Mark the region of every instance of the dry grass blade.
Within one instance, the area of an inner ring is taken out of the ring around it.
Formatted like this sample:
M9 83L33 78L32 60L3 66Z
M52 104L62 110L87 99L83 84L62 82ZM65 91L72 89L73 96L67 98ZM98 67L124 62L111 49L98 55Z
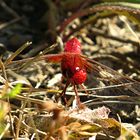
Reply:
M107 105L112 104L127 104L131 105L129 104L134 105L140 105L140 102L138 101L133 102L131 101L120 101L116 100L115 102L115 100L109 101L111 100L106 101L104 100L100 101L96 101L96 102L92 100L90 100L83 103L88 106L98 105L109 104Z
M11 70L14 70L21 70L26 67L30 65L34 62L44 60L46 56L47 57L48 56L49 57L50 56L51 58L51 55L43 55L54 49L57 45L58 44L53 44L53 45L48 48L47 48L42 52L34 57L27 58L20 60L15 61L9 60L11 61L7 64L9 64L7 68L10 68L11 69L11 67L14 67L14 69ZM16 69L15 69L15 65L16 67Z
M1 59L0 60L0 68L2 69L2 73L3 73L5 79L7 80L7 75L6 74L5 67Z
M72 15L66 20L61 24L59 31L60 33L63 32L67 25L73 21L74 19L79 18L83 16L85 16L93 14L93 13L105 11L105 10L110 11L113 13L115 13L128 16L129 19L130 17L130 15L129 14L127 15L126 13L130 13L128 12L135 14L140 14L140 8L138 4L133 4L125 2L107 2L109 3L104 3L96 5L95 5L92 7L87 8L83 10L77 12Z
M21 100L21 101L25 101L28 100L30 102L41 105L45 103L46 102L38 99L37 99L26 97L20 95L16 95L16 97L14 98Z
M23 45L14 53L6 60L4 64L5 66L5 67L9 64L10 64L12 60L24 50L29 46L33 43L32 42L28 42Z
M47 47L44 51L43 49L43 52L42 52L36 56L32 59L27 59L28 61L24 64L21 66L19 67L21 68L17 68L21 70L32 64L34 62L40 59L40 57L52 50L57 46L57 44L53 44L53 45L48 48Z
M29 130L30 131L34 131L34 129L33 128L29 126L28 126L24 121L20 123L22 123L22 128L25 128ZM45 136L48 135L44 132L37 129L36 131L40 134ZM14 121L17 123L19 120L15 115L14 117Z
M6 22L2 24L0 24L0 30L2 30L11 25L21 20L23 18L18 18L20 17L17 18L12 20L8 22Z
M131 82L128 82L130 83L116 84L118 85L112 85L101 87L91 88L85 89L88 91L96 91L104 89L116 88L126 86L126 87L135 83ZM77 90L80 91L84 91L82 90Z
M6 11L14 17L17 18L19 18L19 15L11 8L3 1L5 0L1 0L0 3L1 7L4 8L5 12Z

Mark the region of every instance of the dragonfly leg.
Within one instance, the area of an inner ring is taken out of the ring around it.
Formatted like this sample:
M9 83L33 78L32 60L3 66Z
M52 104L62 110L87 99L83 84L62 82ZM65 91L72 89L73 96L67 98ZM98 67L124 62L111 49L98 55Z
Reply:
M89 94L84 85L82 84L80 85L87 95Z
M76 95L76 99L78 107L82 109L82 108L86 107L81 103L80 98L78 94L77 87L78 86L74 85L74 91Z
M70 83L71 82L67 81L65 86L61 94L62 97L63 95L64 100L66 103L67 105L67 101L65 93L66 93L66 90Z

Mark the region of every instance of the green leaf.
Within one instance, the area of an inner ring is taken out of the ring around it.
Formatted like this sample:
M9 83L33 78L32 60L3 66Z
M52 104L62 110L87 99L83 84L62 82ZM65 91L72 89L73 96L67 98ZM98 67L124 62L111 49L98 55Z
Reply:
M18 84L13 88L9 94L9 97L12 98L14 97L21 92L22 84L18 83L20 84Z
M22 88L22 84L18 83L20 84L18 84L8 93L4 96L4 98L9 97L9 98L13 98L17 95L21 93Z

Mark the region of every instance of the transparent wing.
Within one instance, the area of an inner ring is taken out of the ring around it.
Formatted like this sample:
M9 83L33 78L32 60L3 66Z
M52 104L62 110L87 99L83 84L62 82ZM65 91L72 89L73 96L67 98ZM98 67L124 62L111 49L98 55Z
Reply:
M11 61L6 67L7 68L12 68L12 70L19 70L20 68L20 70L25 68L25 67L29 66L34 62L41 61L42 60L46 60L47 63L60 63L64 55L63 53L59 54L51 54L41 55L34 57L29 58L15 61Z
M83 63L86 68L90 73L88 74L90 75L88 79L89 83L88 82L89 87L97 87L101 87L102 90L103 88L103 86L106 91L108 90L110 93L107 94L120 95L132 95L132 96L136 95L140 95L140 82L137 81L132 79L127 76L125 76L110 68L100 63L90 59L84 56L80 56L83 58ZM94 88L92 89L94 90ZM96 90L97 88L95 88Z
M82 55L81 54L82 59L81 60L80 65L83 65L84 69L85 67L89 73L89 77L86 79L88 79L86 83L88 88L92 88L92 92L93 91L98 88L99 89L106 91L110 94L110 93L114 95L140 95L140 84L139 82L121 74L114 70L98 62L90 59ZM15 61L13 61L12 60L11 65L17 69L17 68L22 66L22 64L28 65L35 61L46 60L46 62L59 63L60 63L63 58L65 55L69 55L69 53L62 53L60 54L49 54L37 57ZM78 55L74 54L72 55L76 55L77 57L81 57ZM10 66L10 65L11 64L7 65Z

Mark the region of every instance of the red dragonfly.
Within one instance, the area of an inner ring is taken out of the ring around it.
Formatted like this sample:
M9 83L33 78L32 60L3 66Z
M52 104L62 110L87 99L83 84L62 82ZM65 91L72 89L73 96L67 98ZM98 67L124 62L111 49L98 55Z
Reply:
M77 101L77 105L81 105L80 99L78 95L77 86L80 85L83 87L82 85L87 79L87 73L92 71L94 76L99 78L105 85L109 85L112 84L114 85L119 84L127 86L124 88L126 89L120 88L118 90L124 94L123 92L128 93L125 95L137 94L135 95L140 95L140 90L139 86L140 86L139 82L136 81L126 76L124 76L116 71L102 64L88 58L81 53L81 45L77 38L73 38L67 41L64 47L64 52L63 52L59 54L49 54L42 56L41 55L41 59L45 59L47 62L60 63L61 65L62 74L65 78L67 81L64 89L63 90L62 95L66 96L65 95L65 93L67 88L70 84L73 85L76 96ZM24 62L24 60L21 60L21 62ZM34 59L33 57L32 60Z

